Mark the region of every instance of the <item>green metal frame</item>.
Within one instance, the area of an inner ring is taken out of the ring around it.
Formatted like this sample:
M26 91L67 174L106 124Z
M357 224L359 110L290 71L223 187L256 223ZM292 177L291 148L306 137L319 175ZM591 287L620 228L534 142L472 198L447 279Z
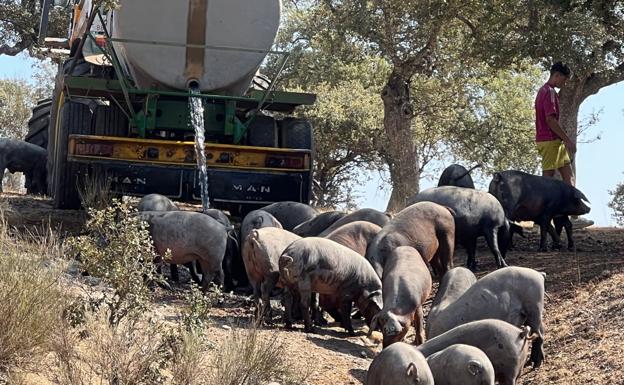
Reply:
M159 108L167 110L167 114L177 114L189 107L179 102L177 110L174 103L163 103L161 108L160 97L175 97L185 101L190 97L198 97L219 105L223 105L223 133L228 136L232 136L234 145L240 143L246 132L259 112L264 109L273 110L272 106L284 109L292 109L296 106L313 104L316 99L316 95L310 94L273 91L274 80L267 90L253 90L246 96L234 96L215 94L185 92L171 90L153 89L140 89L135 86L131 76L124 68L114 48L114 43L129 43L153 45L197 48L262 53L280 55L281 59L275 79L279 77L285 66L289 56L288 52L269 50L270 51L222 46L186 44L177 43L111 38L101 14L98 9L97 14L104 26L105 40L105 47L97 45L115 70L118 80L109 80L93 78L67 76L65 82L69 89L79 93L87 89L90 94L101 92L112 94L122 93L127 108L132 126L136 128L140 138L145 138L148 132L159 128L159 123L164 122L156 116ZM137 112L132 101L138 95L144 95L143 109ZM245 120L241 121L236 114L239 107L243 107L249 110ZM97 42L88 25L85 38ZM207 108L207 114L211 113L212 108ZM185 127L173 127L181 130Z

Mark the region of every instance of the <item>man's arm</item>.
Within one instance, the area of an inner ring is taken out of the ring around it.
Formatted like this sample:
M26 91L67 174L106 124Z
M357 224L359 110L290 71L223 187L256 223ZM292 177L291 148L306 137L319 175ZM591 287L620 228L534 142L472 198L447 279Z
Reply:
M553 114L546 117L546 121L550 129L561 139L568 150L572 154L576 153L576 144L572 142L566 133L561 127L558 121Z

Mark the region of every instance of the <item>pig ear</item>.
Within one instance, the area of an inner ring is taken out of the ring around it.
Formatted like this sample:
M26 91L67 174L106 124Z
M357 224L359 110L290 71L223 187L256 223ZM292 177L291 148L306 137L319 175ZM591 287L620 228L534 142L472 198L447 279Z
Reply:
M285 279L289 280L290 278L290 273L288 268L293 262L293 258L287 255L282 255L279 259L278 265L279 265L280 274L284 276Z
M515 233L520 235L522 238L526 238L526 234L524 232L524 228L517 224L516 223L510 222L511 233Z
M482 373L483 369L482 365L479 361L475 360L470 360L468 363L467 369L469 373L473 376L477 376L478 374Z
M587 203L591 203L590 202L586 196L580 190L576 189L574 195L575 198L583 200L587 202Z
M380 313L379 313L372 317L370 328L369 326L369 331L367 335L367 337L371 337L373 332L377 327L378 320L379 316Z
M406 371L406 375L409 377L418 377L418 371L415 363L414 362L410 362L408 366Z
M281 255L279 259L279 266L282 267L286 267L293 263L293 258L287 255Z
M383 307L382 294L381 290L375 290L369 294L367 298L377 305L381 310Z

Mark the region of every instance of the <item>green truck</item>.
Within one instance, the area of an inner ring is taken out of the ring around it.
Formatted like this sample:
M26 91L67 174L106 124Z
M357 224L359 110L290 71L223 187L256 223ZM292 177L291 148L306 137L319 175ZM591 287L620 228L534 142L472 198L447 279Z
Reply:
M70 34L64 38L46 38L46 47L68 55L58 71L53 99L41 101L34 109L26 141L48 149L48 194L54 197L54 208L73 209L81 207L79 190L87 183L101 181L116 194L139 196L158 193L179 201L202 201L198 158L203 158L196 148L200 136L205 137L204 152L207 177L207 193L210 206L240 214L276 201L310 202L314 145L311 123L292 116L298 106L314 104L314 94L275 91L275 81L260 74L259 69L268 56L280 73L289 54L271 50L279 27L281 0L121 0L115 9L106 9L100 0L80 0L73 4L61 4L72 9ZM203 126L199 132L191 121L190 101L201 99ZM45 30L48 9L56 5L50 0L44 0L41 31Z

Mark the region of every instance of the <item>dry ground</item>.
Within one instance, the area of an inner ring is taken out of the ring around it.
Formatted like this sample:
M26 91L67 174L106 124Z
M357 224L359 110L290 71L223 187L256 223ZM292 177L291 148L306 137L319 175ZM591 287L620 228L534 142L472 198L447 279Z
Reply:
M545 346L546 360L539 371L526 370L519 384L624 384L624 241L624 229L590 228L576 233L577 250L537 253L538 234L530 231L527 239L518 240L516 247L507 257L509 264L530 267L547 273L546 286L548 297L545 312L546 336ZM376 341L366 338L366 328L360 320L353 325L360 326L356 337L347 337L342 330L334 324L318 330L316 334L304 334L300 324L295 331L284 330L279 323L261 331L284 341L287 355L303 370L310 372L309 384L363 384L370 361L382 346ZM4 208L5 214L12 226L27 227L49 223L71 232L80 232L84 219L84 213L51 210L49 201L3 195L0 199L0 209ZM215 342L228 336L228 327L244 327L250 323L251 303L247 297L225 294L221 304L213 310L213 325L208 332L209 338ZM162 291L158 293L159 298L154 304L154 314L166 321L176 321L180 302L174 291L188 290L185 283L175 286L173 293ZM492 257L482 243L478 253L482 274L492 270L494 266ZM40 373L31 377L33 384L49 384ZM465 257L460 249L455 262L461 265ZM76 276L76 285L83 284L80 277Z

